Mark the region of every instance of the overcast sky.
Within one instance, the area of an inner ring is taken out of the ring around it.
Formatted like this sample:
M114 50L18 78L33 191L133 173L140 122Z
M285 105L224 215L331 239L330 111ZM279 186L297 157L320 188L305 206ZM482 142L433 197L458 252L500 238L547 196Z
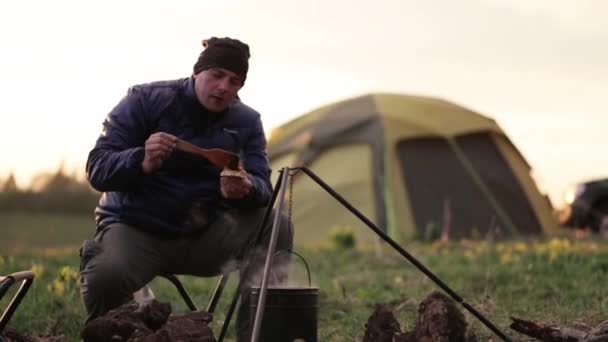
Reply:
M241 94L244 101L262 113L266 131L318 106L366 93L378 91L441 97L496 119L530 163L540 186L558 203L567 185L589 178L608 175L608 160L605 140L608 116L608 1L514 0L407 1L310 0L134 1L123 0L96 2L56 0L8 2L0 6L0 99L0 181L14 171L21 186L27 185L33 173L56 169L62 159L68 168L82 170L86 156L99 134L103 118L133 84L188 76L201 49L200 40L213 36L231 36L251 45L250 73Z

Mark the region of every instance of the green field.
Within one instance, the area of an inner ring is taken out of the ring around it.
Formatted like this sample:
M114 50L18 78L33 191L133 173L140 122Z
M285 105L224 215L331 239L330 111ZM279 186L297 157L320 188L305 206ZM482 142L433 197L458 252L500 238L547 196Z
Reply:
M539 240L497 243L493 241L436 243L411 243L404 247L458 293L510 336L519 340L525 336L509 330L510 316L577 327L594 325L608 316L608 298L605 286L608 272L608 243L566 235ZM0 274L32 268L37 275L34 285L8 325L23 333L45 334L52 331L64 333L69 341L77 341L84 314L78 293L76 245L92 231L90 218L14 215L0 217L3 236L0 245ZM306 259L311 269L314 286L318 286L320 303L319 335L321 341L354 341L363 335L366 322L377 304L385 304L391 307L404 329L412 329L417 308L421 300L438 287L388 246L379 257L374 254L339 248L297 249ZM184 284L200 307L205 307L217 279L183 277ZM186 312L185 306L172 286L165 279L157 279L152 286L159 300L171 302L175 312ZM212 327L217 334L222 323L237 280L234 275L221 299ZM294 258L291 278L293 284L302 285L306 283L305 268ZM463 309L469 323L483 340L488 340L492 333ZM0 303L4 308L14 291L9 291Z
M27 251L42 254L53 253L60 249L76 250L83 240L91 237L95 231L95 226L93 214L80 216L30 213L8 213L0 212L0 255L9 255L15 253L22 253Z

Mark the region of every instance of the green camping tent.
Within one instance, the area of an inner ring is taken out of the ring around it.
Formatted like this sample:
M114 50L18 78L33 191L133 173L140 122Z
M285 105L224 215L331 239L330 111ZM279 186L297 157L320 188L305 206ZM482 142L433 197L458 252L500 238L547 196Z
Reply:
M269 158L274 171L286 166L307 166L397 241L403 242L411 239L442 235L452 239L485 237L489 232L499 237L512 237L545 233L556 226L549 200L540 193L530 175L530 167L496 122L491 119L449 102L432 98L387 94L371 94L331 104L301 116L273 130L268 145ZM293 178L292 215L296 229L296 242L312 245L326 239L329 230L334 227L348 227L356 232L358 241L375 241L373 232L304 174L300 173ZM279 173L273 172L274 182Z

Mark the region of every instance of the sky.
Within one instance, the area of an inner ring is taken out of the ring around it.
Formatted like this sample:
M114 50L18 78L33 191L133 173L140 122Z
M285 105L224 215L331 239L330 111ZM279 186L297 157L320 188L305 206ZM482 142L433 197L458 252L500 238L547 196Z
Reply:
M93 146L107 114L133 84L190 76L204 38L228 36L242 40L251 47L250 69L245 87L240 92L241 99L261 113L266 131L322 105L371 92L386 92L437 97L462 105L496 120L531 165L539 187L558 205L566 188L579 181L608 175L608 159L605 140L608 118L608 2L579 0L419 0L350 0L154 1L107 0L102 2L57 0L47 1L20 0L0 4L0 182L13 172L20 186L27 186L35 174L56 170L62 162L67 170L83 171L88 152Z

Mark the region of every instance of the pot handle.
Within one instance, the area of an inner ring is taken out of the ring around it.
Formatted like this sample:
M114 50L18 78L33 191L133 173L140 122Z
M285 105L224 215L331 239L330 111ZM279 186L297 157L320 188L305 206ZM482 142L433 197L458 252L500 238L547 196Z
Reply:
M290 249L286 249L276 252L273 256L273 257L278 255L284 252L288 252L297 256L301 259L304 264L306 268L307 272L308 278L309 287L312 287L311 280L311 275L310 271L309 266L306 261L301 255Z

